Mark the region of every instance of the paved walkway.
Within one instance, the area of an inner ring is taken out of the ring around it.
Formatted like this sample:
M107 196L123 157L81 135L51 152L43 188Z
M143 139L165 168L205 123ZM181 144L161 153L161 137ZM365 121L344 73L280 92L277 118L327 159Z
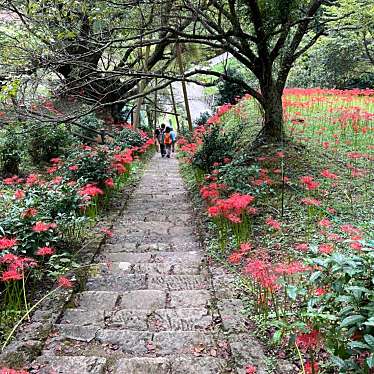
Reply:
M178 162L174 159L161 159L157 154L151 161L139 186L129 202L125 212L116 225L113 237L105 247L96 271L91 274L85 291L77 294L75 300L64 313L36 363L38 373L50 374L54 373L83 374L109 373L138 374L192 374L245 373L246 363L258 366L257 374L266 373L262 347L249 335L240 311L242 307L241 301L235 298L235 291L230 285L232 278L221 269L210 266L195 236L191 205L178 170Z

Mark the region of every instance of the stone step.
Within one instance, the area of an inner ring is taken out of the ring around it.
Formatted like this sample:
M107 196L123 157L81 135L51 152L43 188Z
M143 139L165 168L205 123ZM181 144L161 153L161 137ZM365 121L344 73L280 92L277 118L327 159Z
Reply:
M188 355L177 355L179 356L167 358L163 357L149 358L126 358L118 360L114 368L114 374L193 374L221 374L230 373L225 368L225 360L214 357L196 357Z
M154 332L163 331L184 331L209 330L213 325L213 321L212 317L209 313L208 309L204 308L182 308L178 309L157 309L151 312L149 310L129 309L124 309L118 310L107 316L105 320L106 326L110 329L121 329L141 331L150 331ZM83 315L81 319L85 319Z
M166 290L172 291L181 290L206 289L210 287L210 282L207 275L203 275L177 274L173 275L163 274L157 274L133 273L136 269L131 263L121 262L107 264L95 265L91 271L91 275L86 284L86 289L90 291L105 291L109 289L116 292L124 291L139 290L143 289Z
M126 252L108 253L104 254L105 258L110 261L115 262L129 262L133 264L144 263L164 263L166 262L175 264L198 265L205 260L202 256L200 251L173 252L167 251L150 251L148 252L140 252L136 253Z
M182 214L176 212L172 212L168 213L163 211L158 213L148 214L141 212L134 214L126 214L119 220L117 222L118 225L126 225L132 222L149 222L158 224L161 223L172 223L176 225L191 225L194 219L190 213L186 213Z
M97 265L100 267L98 271L106 271L115 274L134 274L163 275L206 275L208 271L204 264L196 264L192 265L178 264L172 262L137 263L139 264L128 262L119 262L121 261L113 262L108 261Z
M119 347L123 353L142 356L150 353L156 356L163 356L177 354L193 354L197 349L201 355L208 354L213 350L217 349L213 335L197 331L165 331L152 333L129 330L122 330L104 329L97 331L95 339L101 343L108 344L113 344Z
M120 240L117 238L111 238L111 240L107 243L106 248L108 250L103 253L112 253L123 252L138 253L156 251L175 252L196 251L200 250L200 245L196 241L183 239L183 240L168 242L157 241L148 243L138 242L128 242L124 240Z
M103 357L87 356L42 356L37 359L36 363L40 366L37 372L39 374L104 374L105 369L107 360Z

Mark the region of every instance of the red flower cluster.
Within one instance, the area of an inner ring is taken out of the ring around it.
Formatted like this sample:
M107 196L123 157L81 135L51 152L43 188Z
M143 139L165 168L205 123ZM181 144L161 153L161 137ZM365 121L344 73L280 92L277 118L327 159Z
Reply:
M240 246L240 250L238 251L233 252L229 257L228 260L231 264L239 264L244 256L252 249L252 245L249 243L242 243Z
M92 197L100 195L103 195L104 193L100 188L93 184L88 184L84 186L79 190L79 194L82 196L88 196Z
M235 193L226 199L219 199L215 201L214 205L208 208L208 212L211 217L223 216L225 218L234 223L241 223L241 217L243 214L252 212L254 211L249 211L249 205L253 202L255 198L250 195L243 195L239 193Z
M49 256L55 253L55 249L51 247L45 246L46 247L41 247L37 250L36 255L41 256Z
M58 226L54 223L46 223L39 221L32 226L32 231L37 232L43 232L47 231L51 229L54 229Z
M258 283L264 288L268 289L272 291L278 290L281 287L277 283L278 277L274 273L273 268L271 264L261 260L252 260L247 263L244 269L244 272L249 275Z
M309 350L316 350L320 342L321 338L320 333L319 331L314 329L310 332L301 334L296 337L296 343L300 350L304 351L305 352Z
M6 264L7 268L1 275L1 281L5 282L17 280L21 280L23 278L23 274L26 269L34 267L37 265L36 261L30 258L17 256L11 253L3 255L0 259L0 264Z
M266 224L272 228L277 231L281 230L281 223L271 217L268 217L265 222Z
M17 244L17 240L13 238L13 239L8 238L4 237L1 237L0 240L0 250L8 249L13 247Z
M301 179L300 180L301 184L305 185L306 189L309 190L313 190L319 187L321 183L314 181L312 176L303 176L299 178Z
M1 368L0 370L0 374L29 374L29 371L23 370L17 370L9 368Z
M209 202L213 202L220 197L220 191L226 189L226 186L223 184L213 183L209 184L209 185L201 187L200 191L201 197Z

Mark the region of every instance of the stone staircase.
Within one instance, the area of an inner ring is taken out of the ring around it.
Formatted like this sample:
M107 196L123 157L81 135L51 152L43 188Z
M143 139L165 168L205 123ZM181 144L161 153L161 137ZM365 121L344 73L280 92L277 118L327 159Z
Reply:
M261 346L248 332L240 312L243 306L240 300L235 298L235 292L230 283L233 278L222 269L208 265L207 259L195 236L193 220L187 194L178 170L178 162L174 159L161 159L157 154L152 160L138 188L131 198L123 215L117 222L113 236L106 245L87 283L86 291L77 294L48 339L42 354L34 364L35 372L45 374L64 373L75 374L118 373L129 374L192 374L245 373L246 363L258 366L257 373L266 373L265 355Z

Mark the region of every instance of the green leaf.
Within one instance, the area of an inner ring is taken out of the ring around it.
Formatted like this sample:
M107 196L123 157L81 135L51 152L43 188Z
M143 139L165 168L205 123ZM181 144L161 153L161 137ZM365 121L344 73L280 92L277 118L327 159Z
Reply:
M348 343L348 346L353 349L355 348L360 349L366 349L364 350L371 348L368 345L362 342L358 341L352 341Z
M373 336L368 334L369 335L364 335L364 339L369 346L373 348L374 348L374 338Z
M351 315L353 316L349 316L344 319L343 320L340 325L340 328L351 326L357 324L364 321L365 319L366 318L361 315Z
M281 340L283 334L282 330L278 330L273 334L272 341L275 344L279 344Z
M374 367L374 354L373 354L367 358L366 361L367 364L370 369Z

